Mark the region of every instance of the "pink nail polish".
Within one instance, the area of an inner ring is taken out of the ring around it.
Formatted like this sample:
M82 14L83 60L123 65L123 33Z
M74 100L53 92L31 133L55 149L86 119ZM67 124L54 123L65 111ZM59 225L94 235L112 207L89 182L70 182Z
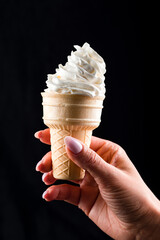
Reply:
M72 137L68 136L64 138L64 141L66 145L69 149L69 150L75 154L77 154L81 152L82 150L82 145L79 141Z
M42 131L39 131L34 134L35 138L40 139L42 135Z
M43 199L45 199L45 195L47 194L47 191L45 191L42 196Z
M38 169L40 164L42 163L40 162L38 162L35 169L37 170L35 171L39 171L39 169Z
M44 178L46 177L48 173L44 173L42 176L42 180L44 183Z

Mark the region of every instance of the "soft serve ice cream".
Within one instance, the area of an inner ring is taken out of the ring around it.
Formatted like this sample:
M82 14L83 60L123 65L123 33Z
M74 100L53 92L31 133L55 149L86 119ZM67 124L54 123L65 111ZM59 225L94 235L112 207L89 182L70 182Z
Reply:
M103 59L97 52L92 49L88 43L86 43L81 47L76 45L75 47L76 51L72 51L70 56L68 56L68 61L65 65L59 64L55 74L49 74L46 83L48 88L44 91L49 92L53 92L63 94L72 94L83 95L92 97L99 96L105 96L105 86L104 82L105 78L104 75L106 71L105 63Z

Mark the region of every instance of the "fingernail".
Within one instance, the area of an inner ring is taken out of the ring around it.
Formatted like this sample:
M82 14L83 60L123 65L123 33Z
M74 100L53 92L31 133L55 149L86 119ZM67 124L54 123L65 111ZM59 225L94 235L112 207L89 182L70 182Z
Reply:
M35 171L39 171L39 167L42 163L42 160L38 162L35 169L37 170Z
M45 195L47 194L47 191L45 191L42 196L43 199L45 199Z
M44 173L42 176L42 180L44 183L44 178L46 177L48 173Z
M37 139L41 138L42 134L42 131L39 131L34 134L35 138L39 138Z
M75 154L76 154L80 153L82 149L82 145L79 141L72 137L68 136L64 138L64 141L66 145L69 149L71 151Z

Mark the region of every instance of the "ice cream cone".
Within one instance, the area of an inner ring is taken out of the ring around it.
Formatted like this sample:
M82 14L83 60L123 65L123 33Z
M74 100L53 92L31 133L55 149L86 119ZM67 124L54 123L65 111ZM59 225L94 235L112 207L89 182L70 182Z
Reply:
M71 161L68 157L66 151L64 143L64 136L71 136L77 138L89 147L91 141L92 131L97 128L100 122L102 109L103 97L90 97L82 95L66 94L51 93L47 92L42 92L43 102L43 119L45 124L50 128L52 157L53 175L56 179L77 180L83 179L85 172Z

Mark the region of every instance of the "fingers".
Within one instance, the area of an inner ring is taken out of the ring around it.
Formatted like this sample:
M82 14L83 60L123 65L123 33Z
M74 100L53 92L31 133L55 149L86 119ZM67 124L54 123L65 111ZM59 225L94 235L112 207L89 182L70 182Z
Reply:
M42 180L46 185L50 185L56 182L56 180L53 176L53 171L49 171L51 172L45 173L42 175Z
M38 131L39 132L36 132L34 136L42 142L50 145L51 144L50 139L50 130L48 127L47 129ZM104 145L102 144L105 144L107 140L102 139L97 137L92 136L91 141L91 143L90 148L91 148L95 151L96 151Z
M114 167L106 162L94 151L89 148L76 139L69 136L65 138L65 143L67 147L67 153L70 159L74 161L78 166L88 171L91 175L91 176L95 178L95 181L97 178L104 179L109 178L113 175L114 175L115 170Z
M75 205L78 205L80 197L80 187L67 184L62 184L60 185L55 185L50 187L44 192L42 197L47 201L58 200L63 200Z
M52 164L51 155L51 151L47 153L42 159L42 160L37 163L36 167L36 171L41 171L39 172L44 173L42 176L42 180L46 185L50 185L54 183L56 180L53 176ZM81 184L82 180L74 180L72 181L71 179L71 182L73 182L77 184Z
M40 140L42 142L46 144L50 144L49 145L51 144L50 139L50 130L48 127L47 129L38 131L39 132L36 132L34 136Z
M96 137L92 136L90 148L95 151L98 155L106 161L106 162L111 163L111 162L113 159L114 154L119 151L120 147L119 145L108 140L103 139ZM114 165L113 163L112 165Z
M96 152L97 150L98 152L98 148L99 149L105 144L107 140L102 139L94 136L93 137L92 135L91 140L90 148Z
M92 137L91 144L90 146L94 151L91 152L89 149L84 146L84 150L89 154L91 153L93 159L96 151L97 154L96 157L97 160L99 155L102 161L103 160L113 166L130 174L137 175L138 173L136 169L124 150L117 144L107 140L101 139L96 137Z
M58 180L54 178L53 175L53 170L49 172L45 172L42 176L42 180L46 185L50 185L54 183L56 182L54 181ZM67 180L69 181L80 185L82 181L83 180Z
M47 153L42 159L42 160L37 163L36 167L36 171L39 171L43 173L51 171L52 167L51 152L51 151Z

